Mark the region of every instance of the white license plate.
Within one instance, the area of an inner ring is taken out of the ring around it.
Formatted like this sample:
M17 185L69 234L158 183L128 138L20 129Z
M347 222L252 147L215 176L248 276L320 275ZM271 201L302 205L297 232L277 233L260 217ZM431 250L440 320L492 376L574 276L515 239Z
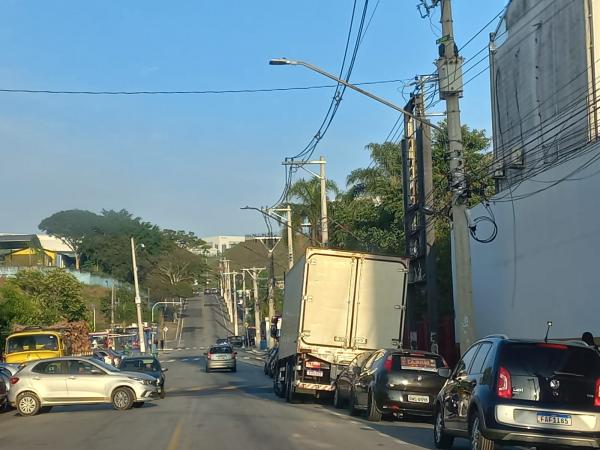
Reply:
M420 403L429 403L429 398L428 396L414 395L408 395L408 400L409 402Z
M571 415L564 414L544 413L537 413L537 422L541 424L555 425L566 426L572 426L572 419Z
M307 369L306 372L307 375L310 376L322 377L323 375L323 371L319 370L315 370Z
M226 360L231 358L227 355L213 355L213 359L218 360Z

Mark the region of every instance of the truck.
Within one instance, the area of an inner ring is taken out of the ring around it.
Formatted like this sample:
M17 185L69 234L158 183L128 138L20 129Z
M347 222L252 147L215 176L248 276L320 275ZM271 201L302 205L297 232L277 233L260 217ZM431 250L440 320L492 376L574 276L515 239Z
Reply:
M279 353L274 372L274 393L294 403L299 393L319 397L333 392L338 373L351 363L355 356L366 351L400 346L403 333L408 267L408 258L320 248L308 248L305 253L286 275L282 322L279 340Z
M26 363L33 360L44 359L65 356L80 356L91 355L91 346L89 340L89 331L87 323L83 321L77 322L65 322L67 321L44 327L36 326L16 326L6 340L4 358L6 363Z

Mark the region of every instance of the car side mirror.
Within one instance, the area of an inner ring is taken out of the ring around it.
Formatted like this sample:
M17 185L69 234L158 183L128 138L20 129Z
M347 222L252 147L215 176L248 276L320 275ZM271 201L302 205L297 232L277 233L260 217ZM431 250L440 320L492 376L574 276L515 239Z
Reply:
M101 370L93 368L93 369L90 370L90 373L94 375L98 375L104 373Z
M440 377L446 378L450 378L452 372L450 368L446 367L442 367L444 368L438 368L437 372Z

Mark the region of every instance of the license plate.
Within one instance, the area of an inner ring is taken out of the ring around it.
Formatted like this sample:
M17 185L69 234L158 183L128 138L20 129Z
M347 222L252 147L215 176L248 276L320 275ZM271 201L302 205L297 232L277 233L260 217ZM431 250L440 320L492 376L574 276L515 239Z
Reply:
M321 377L323 376L323 372L324 371L307 369L305 373L309 376Z
M572 419L571 415L564 414L544 413L537 413L537 422L541 424L557 425L566 426L572 426Z
M213 359L218 360L226 360L230 358L228 355L215 355L214 354Z
M409 402L420 403L429 403L429 398L428 396L414 395L408 395L408 400Z

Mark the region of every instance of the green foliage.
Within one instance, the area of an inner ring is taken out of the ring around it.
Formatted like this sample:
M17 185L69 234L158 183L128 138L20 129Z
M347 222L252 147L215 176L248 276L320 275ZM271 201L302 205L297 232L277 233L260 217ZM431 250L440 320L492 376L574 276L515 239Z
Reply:
M63 320L76 321L89 319L89 314L82 296L82 285L71 274L59 269L44 271L32 269L20 271L15 278L9 279L0 287L0 333L6 334L14 324L31 325L47 325Z
M137 313L135 303L135 295L133 290L128 287L122 286L115 289L115 299L114 306L115 324L126 325L137 322ZM111 317L111 294L109 290L107 295L102 298L100 308L102 314L108 323L110 323ZM145 317L146 315L146 305L142 302Z

